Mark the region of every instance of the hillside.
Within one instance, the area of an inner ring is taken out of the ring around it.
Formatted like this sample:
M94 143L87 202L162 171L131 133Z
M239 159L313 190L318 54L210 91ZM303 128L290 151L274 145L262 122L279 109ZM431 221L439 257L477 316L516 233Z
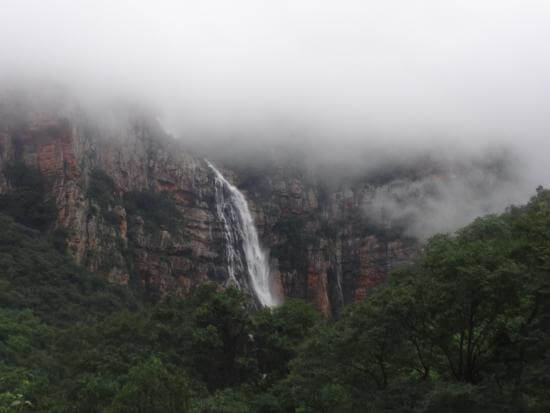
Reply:
M15 214L36 220L40 230L57 237L75 261L100 278L129 287L144 299L153 302L166 295L185 295L193 288L208 281L226 287L236 281L243 292L255 300L246 266L241 266L234 281L228 271L227 229L220 216L215 175L204 159L185 146L185 140L177 140L166 134L147 109L119 102L100 107L85 107L63 93L25 94L14 92L2 97L0 109L0 193L12 200L20 196L27 207L42 202L43 210L33 212L34 219L17 204L5 204ZM289 298L304 298L327 315L336 315L347 304L364 298L370 289L386 278L388 272L406 262L415 254L424 239L438 229L452 230L479 214L506 206L505 199L497 198L515 184L512 165L506 157L492 156L457 164L430 158L412 159L406 164L390 164L383 168L357 170L352 174L337 174L309 166L306 155L265 152L251 160L242 161L218 156L215 160L223 173L243 194L252 214L261 245L267 253L272 289L279 301ZM39 185L44 200L33 199L35 188L27 185ZM23 183L17 174L34 176L35 183ZM446 211L454 210L465 214L458 221ZM236 254L244 259L243 247L235 245ZM473 199L483 199L486 203L474 204Z
M289 300L276 309L249 309L247 296L233 287L221 290L214 284L202 284L183 297L172 295L155 304L138 304L126 287L109 283L88 272L59 250L63 247L58 238L15 222L11 217L0 215L1 304L0 315L0 411L115 412L147 411L242 412L330 411L507 412L544 412L550 405L547 390L550 383L548 357L550 334L549 280L550 262L550 192L541 188L528 205L510 208L505 214L481 217L454 235L438 235L429 240L423 252L411 264L392 274L386 281L369 290L365 299L347 307L337 320L328 320L306 302ZM3 196L3 205L16 202ZM26 225L43 224L32 218Z

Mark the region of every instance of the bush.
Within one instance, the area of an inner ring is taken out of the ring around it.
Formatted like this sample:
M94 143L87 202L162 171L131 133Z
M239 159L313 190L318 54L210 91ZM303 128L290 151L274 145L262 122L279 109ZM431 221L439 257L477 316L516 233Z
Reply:
M115 206L117 195L117 191L115 183L109 175L99 168L96 168L91 171L88 187L87 196L92 199L95 200L102 210L106 210L111 206Z
M128 215L133 216L141 216L150 230L163 230L172 231L181 223L183 216L174 200L166 193L159 193L140 191L132 191L124 194L124 205Z
M130 370L127 380L107 411L112 413L135 412L161 413L170 412L184 412L188 410L193 392L189 380L184 372L180 371L175 374L168 371L167 367L157 357L153 356L141 362Z
M46 230L52 225L56 217L56 211L54 202L47 195L47 181L36 168L31 167L22 162L17 162L6 167L4 172L11 188L9 192L0 196L0 211L11 216L18 222L29 227L41 230Z

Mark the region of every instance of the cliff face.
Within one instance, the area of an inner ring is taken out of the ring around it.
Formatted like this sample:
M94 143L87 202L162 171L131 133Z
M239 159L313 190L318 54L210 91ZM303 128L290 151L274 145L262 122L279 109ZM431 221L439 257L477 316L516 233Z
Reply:
M55 202L56 218L51 230L62 230L66 237L67 248L77 261L92 271L116 283L134 285L153 298L168 293L184 293L197 284L210 280L224 286L228 283L223 227L216 213L214 177L206 162L183 150L178 143L164 133L155 120L137 112L118 110L109 111L96 118L75 109L68 112L51 112L31 111L13 122L4 114L0 129L0 167L3 172L8 165L18 162L37 168L47 179L49 197ZM363 214L363 204L375 187L369 184L341 184L330 188L307 172L306 168L282 162L275 167L249 170L242 168L223 171L245 194L257 224L262 243L269 251L275 287L281 296L306 298L327 314L336 313L344 304L364 297L369 288L383 280L389 269L408 259L416 247L414 242L399 237L399 233L373 224ZM7 193L14 188L4 172L0 177L0 193Z
M278 162L265 169L239 168L235 176L238 185L245 193L255 215L259 230L265 245L270 250L271 266L275 279L279 280L284 296L307 298L326 314L337 314L344 304L364 298L370 288L383 281L390 270L407 261L417 252L419 245L415 240L404 236L401 228L391 228L392 223L369 219L364 210L376 188L382 188L364 180L341 180L335 185L329 185L321 178L300 165Z
M153 120L125 113L108 127L100 127L91 119L73 113L71 118L53 115L34 116L17 125L4 126L0 135L0 157L3 169L8 164L20 161L37 168L48 179L50 195L55 201L57 214L55 227L66 230L68 250L78 262L102 276L121 284L135 283L151 293L185 292L195 284L211 279L222 284L226 278L224 272L222 230L213 210L213 185L210 171L203 162L180 150L175 142L166 136ZM1 189L5 192L10 190L6 176L2 174Z

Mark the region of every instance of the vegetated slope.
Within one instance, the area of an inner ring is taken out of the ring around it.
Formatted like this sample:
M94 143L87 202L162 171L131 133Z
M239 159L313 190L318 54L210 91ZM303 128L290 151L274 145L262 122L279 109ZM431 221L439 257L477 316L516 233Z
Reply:
M2 260L9 265L0 267L0 280L13 291L6 296L3 289L0 314L0 407L6 411L143 411L252 412L319 411L430 412L545 411L549 408L550 292L550 192L541 189L526 206L510 208L505 214L480 218L454 235L433 236L419 258L373 290L362 301L348 306L337 320L326 320L307 304L291 300L276 310L249 311L244 295L233 289L221 291L213 285L204 285L192 290L187 298L171 297L153 306L133 307L132 301L112 300L118 291L99 281L95 284L55 250L41 234L2 216ZM25 265L21 256L32 258Z
M302 389L293 396L294 405L307 407L314 410L323 409L349 410L362 409L402 411L417 409L421 411L544 411L550 407L547 388L549 382L550 316L550 192L541 189L528 205L518 208L512 207L503 215L480 218L454 235L439 235L432 238L416 263L395 274L390 282L375 291L362 302L350 307L342 318L319 336L306 343L299 357L293 362L292 371L286 382L286 386Z
M0 268L1 274L0 303L4 308L21 309L30 309L42 318L53 324L73 324L80 321L84 322L90 317L97 318L116 310L136 305L130 290L109 283L75 264L73 259L64 253L67 234L61 230L50 231L56 219L54 203L49 197L45 178L35 169L27 167L24 163L17 163L6 167L6 174L13 188L10 192L0 195Z
M128 289L112 284L93 275L75 264L71 258L55 249L52 239L37 231L14 222L12 218L0 213L0 304L3 308L16 309L30 309L44 320L56 325L72 325L78 322L85 322L97 319L116 310L124 308L135 308L137 304Z

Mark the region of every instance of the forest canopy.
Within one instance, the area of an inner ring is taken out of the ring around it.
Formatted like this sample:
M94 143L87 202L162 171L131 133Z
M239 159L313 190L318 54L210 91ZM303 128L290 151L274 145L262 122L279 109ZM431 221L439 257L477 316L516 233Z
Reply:
M336 319L326 319L304 301L289 300L277 309L253 310L237 289L220 290L209 284L196 288L187 297L169 297L155 304L140 303L128 289L110 284L87 273L57 249L50 235L15 222L10 216L15 200L6 201L0 222L0 411L158 412L175 411L208 412L316 412L321 411L416 412L541 412L550 410L550 192L541 188L525 206L508 208L504 214L481 217L454 234L432 236L417 260L398 270L360 302L351 305Z

